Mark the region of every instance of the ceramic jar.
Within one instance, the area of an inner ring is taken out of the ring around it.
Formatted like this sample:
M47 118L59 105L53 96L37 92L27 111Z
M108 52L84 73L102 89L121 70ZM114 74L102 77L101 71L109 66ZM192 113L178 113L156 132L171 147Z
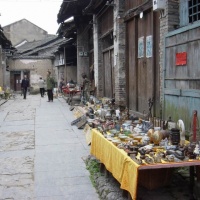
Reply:
M170 140L172 145L178 145L180 142L180 130L176 128L172 128L170 132Z
M159 145L159 144L162 139L162 133L159 131L154 131L152 135L151 136L151 140L152 140L154 144Z

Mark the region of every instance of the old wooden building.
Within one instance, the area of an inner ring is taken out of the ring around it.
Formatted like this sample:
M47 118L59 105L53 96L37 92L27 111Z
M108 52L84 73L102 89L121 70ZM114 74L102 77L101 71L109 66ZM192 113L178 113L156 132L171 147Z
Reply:
M118 105L124 105L128 107L131 113L141 116L146 116L150 113L154 117L167 120L170 115L174 121L181 119L185 122L188 133L191 128L191 121L194 109L200 112L199 58L200 52L199 48L200 4L198 1L190 0L185 0L181 1L177 0L156 1L136 0L92 0L84 1L83 0L64 2L58 16L59 22L63 23L68 17L75 16L74 20L76 25L77 35L77 76L79 77L82 72L88 70L87 74L93 64L96 91L97 97L104 97L115 98ZM71 11L70 6L74 6L75 10ZM88 54L88 58L80 57Z
M117 103L121 105L126 105L125 70L125 28L122 17L124 5L123 1L117 1L116 5L112 1L100 0L101 1L93 0L85 1L81 0L75 1L63 2L58 15L58 22L62 24L66 24L65 20L73 16L76 29L77 36L77 77L78 83L82 83L81 74L83 71L89 76L92 82L94 82L95 90L98 97L104 97L115 98ZM65 28L64 36L67 36L67 33L72 32L67 28Z
M63 1L63 3L62 3L59 11L57 20L60 25L60 27L58 31L58 34L63 36L64 37L68 38L72 38L75 40L74 45L78 51L74 52L74 57L76 57L77 61L77 81L80 85L82 83L82 79L81 74L86 73L89 77L89 70L91 61L90 60L89 51L90 53L89 44L89 31L92 26L93 25L88 23L92 19L92 15L87 16L82 14L82 10L88 5L89 1L89 0L82 1L78 0L79 1L66 1L68 2Z

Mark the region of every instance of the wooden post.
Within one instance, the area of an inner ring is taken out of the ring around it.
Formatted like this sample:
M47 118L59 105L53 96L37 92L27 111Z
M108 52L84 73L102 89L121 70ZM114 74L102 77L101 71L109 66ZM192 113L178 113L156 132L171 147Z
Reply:
M66 84L67 82L67 72L66 59L66 55L65 46L64 48L64 80Z

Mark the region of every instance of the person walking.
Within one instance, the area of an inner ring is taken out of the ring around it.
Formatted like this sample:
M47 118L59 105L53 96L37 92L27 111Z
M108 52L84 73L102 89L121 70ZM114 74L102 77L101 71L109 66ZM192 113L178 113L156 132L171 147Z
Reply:
M44 97L44 80L42 78L41 76L38 82L38 85L40 89L41 98L42 97Z
M21 84L21 88L23 92L24 99L26 99L27 90L29 86L29 81L26 74L25 76L24 74L24 78L22 80Z
M47 81L46 79L47 84L47 88L48 102L53 102L53 89L55 85L55 81L54 80L51 76L51 72L49 71L47 71Z

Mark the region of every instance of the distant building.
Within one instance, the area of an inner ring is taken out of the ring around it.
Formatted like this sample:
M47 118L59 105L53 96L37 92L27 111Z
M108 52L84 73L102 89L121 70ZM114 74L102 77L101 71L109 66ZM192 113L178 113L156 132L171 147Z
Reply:
M47 73L48 70L52 72L52 74L56 80L57 82L57 68L53 67L55 66L55 55L54 55L57 51L60 45L61 45L67 40L57 36L51 36L39 41L29 42L26 43L17 48L17 50L13 56L9 58L8 62L10 67L10 88L14 90L15 91L20 91L21 89L21 81L24 75L27 75L30 80L30 84L31 88L32 91L36 91L39 89L38 86L38 81L41 76L45 81Z
M13 46L17 47L27 42L31 42L40 40L44 39L48 36L48 32L34 24L29 21L25 19L23 19L18 21L3 27L4 33L7 38L12 42Z
M5 57L5 70L8 65L9 71L4 78L4 87L8 87L15 91L21 91L21 81L24 75L26 74L30 80L30 84L32 92L37 92L38 88L38 81L41 76L45 81L47 70L50 70L55 79L58 83L63 77L67 83L67 81L72 80L77 81L76 52L76 48L74 45L75 41L68 37L69 39L64 38L61 36L54 35L50 35L44 30L29 21L25 19L21 20L11 24L4 27L4 32L5 34L16 48L14 54L13 53Z

